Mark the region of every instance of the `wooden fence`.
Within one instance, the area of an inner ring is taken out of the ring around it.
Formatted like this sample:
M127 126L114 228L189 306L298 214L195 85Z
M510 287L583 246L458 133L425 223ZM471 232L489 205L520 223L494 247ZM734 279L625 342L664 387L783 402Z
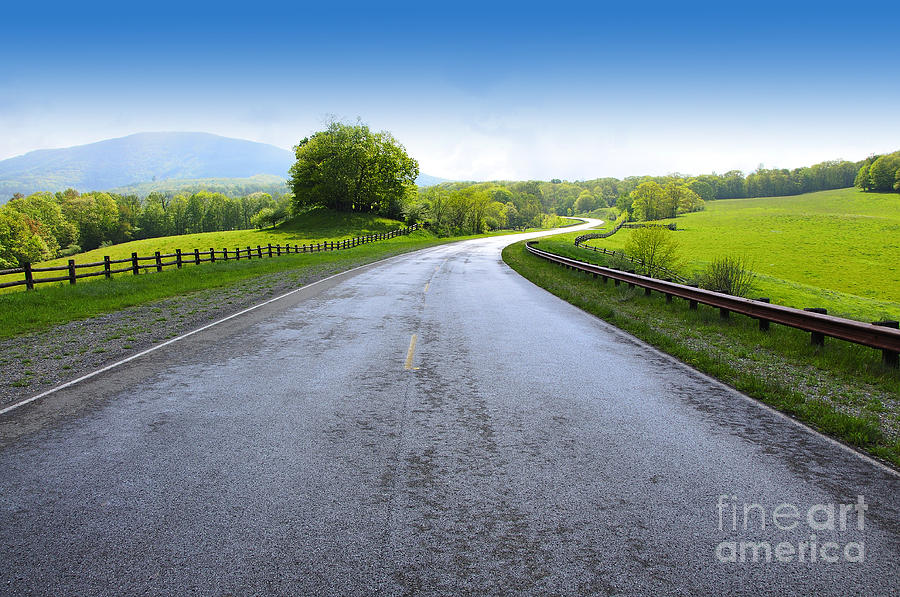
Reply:
M78 279L103 276L109 278L115 274L130 272L137 275L144 271L161 271L165 268L233 260L270 258L285 255L311 253L349 249L360 245L405 235L418 229L417 224L389 232L360 236L338 241L328 241L306 245L272 245L216 250L212 248L206 251L196 249L185 251L178 249L173 253L162 254L158 251L148 256L140 256L134 251L129 259L111 259L108 255L100 262L76 263L74 259L69 259L67 265L44 267L36 267L28 264L20 268L0 270L0 276L23 275L22 279L0 283L0 289L24 285L30 291L38 284L69 281L73 285ZM63 274L36 278L35 274L52 273Z

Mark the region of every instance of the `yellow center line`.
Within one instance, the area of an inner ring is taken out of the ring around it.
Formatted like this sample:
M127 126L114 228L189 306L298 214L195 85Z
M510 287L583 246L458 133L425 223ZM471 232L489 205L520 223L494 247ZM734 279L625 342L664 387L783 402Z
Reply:
M416 344L417 340L417 335L413 334L410 341L409 347L405 364L405 370L409 370L412 369L412 363Z

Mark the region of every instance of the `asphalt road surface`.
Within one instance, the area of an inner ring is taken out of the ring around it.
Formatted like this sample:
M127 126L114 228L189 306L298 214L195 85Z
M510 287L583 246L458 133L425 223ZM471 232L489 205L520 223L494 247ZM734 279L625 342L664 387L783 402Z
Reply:
M413 253L327 280L1 416L0 427L0 595L178 594L395 595L401 594L796 595L897 595L900 582L900 482L897 475L677 362L534 286L501 263L500 250L516 236L462 242Z

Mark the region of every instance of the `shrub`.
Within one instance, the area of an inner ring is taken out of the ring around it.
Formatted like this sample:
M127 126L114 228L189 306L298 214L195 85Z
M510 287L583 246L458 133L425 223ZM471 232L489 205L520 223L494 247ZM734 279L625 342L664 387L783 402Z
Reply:
M699 284L703 288L736 296L746 296L752 288L757 275L751 269L752 265L746 257L736 256L723 256L713 260L700 275Z

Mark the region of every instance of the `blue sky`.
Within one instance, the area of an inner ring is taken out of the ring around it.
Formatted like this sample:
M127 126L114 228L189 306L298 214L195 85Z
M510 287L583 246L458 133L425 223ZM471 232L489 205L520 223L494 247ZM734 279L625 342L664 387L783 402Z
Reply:
M744 3L658 3L483 2L443 3L344 2L277 4L121 3L22 3L3 10L0 76L0 159L46 147L61 147L144 131L173 130L204 131L290 147L334 116L392 131L429 174L457 179L587 178L675 172L695 173L766 167L795 167L833 158L860 159L871 153L900 149L900 60L896 29L900 14L897 3L750 2Z

